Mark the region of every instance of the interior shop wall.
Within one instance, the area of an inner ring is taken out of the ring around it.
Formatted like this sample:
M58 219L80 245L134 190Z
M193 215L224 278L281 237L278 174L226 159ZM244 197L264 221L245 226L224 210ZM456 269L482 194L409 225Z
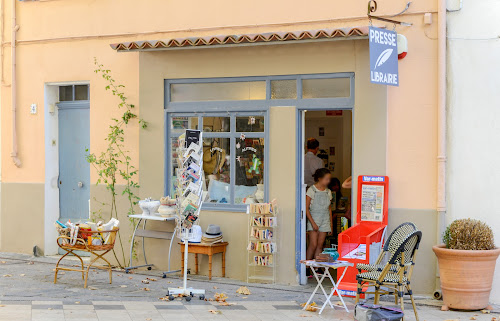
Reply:
M498 127L500 94L495 84L500 83L500 64L492 63L500 54L500 43L495 40L476 41L472 42L464 39L473 38L479 33L483 33L485 38L497 38L489 27L497 24L495 19L500 13L500 3L495 1L473 2L458 12L448 14L448 130L448 156L447 193L448 207L446 223L450 224L453 220L461 218L472 218L479 219L489 224L495 233L495 245L500 247L500 217L498 213L498 198L500 174L498 167L500 160L500 138ZM500 304L500 260L498 260L490 297L492 303ZM472 77L481 81L469 81ZM473 108L477 106L480 110ZM483 14L487 11L488 15Z
M320 150L325 150L328 155L328 163L334 163L334 170L331 176L337 178L342 182L351 175L351 163L352 159L351 155L352 139L352 116L351 111L343 111L342 116L328 116L326 111L307 111L306 116L305 136L306 140L311 137L316 138L320 144ZM350 190L342 190L343 194L347 196L350 195ZM320 134L320 128L322 128L323 137ZM331 148L334 148L334 156L331 152Z

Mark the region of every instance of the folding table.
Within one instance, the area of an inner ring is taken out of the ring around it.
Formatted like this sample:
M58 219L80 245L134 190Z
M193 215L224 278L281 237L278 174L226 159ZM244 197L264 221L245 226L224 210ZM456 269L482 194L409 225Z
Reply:
M337 287L337 286L342 280L347 270L347 267L351 267L355 264L348 262L344 261L326 262L317 262L314 260L309 260L300 262L311 268L313 274L318 283L312 294L309 299L304 306L304 311L313 299L318 289L321 289L326 299L323 305L319 311L320 315L322 312L328 303L332 309L335 309L331 301L331 299L335 292L336 292L346 311L349 312L349 311ZM336 283L329 272L330 268L334 269L343 268L343 272ZM333 286L331 290L330 294L328 294L322 284L326 277L330 280ZM324 268L324 273L320 276L314 268Z
M165 222L172 221L175 223L175 217L163 217L154 215L150 215L134 214L127 217L139 219L139 220L135 226L131 242L130 251L130 258L132 258L133 253L134 243L135 237L142 237L142 248L145 264L143 265L132 266L132 259L130 259L130 266L125 268L126 273L133 269L141 268L142 267L147 267L149 271L154 264L149 264L147 260L146 255L144 240L146 238L162 239L166 240L170 240L169 244L168 255L168 271L163 272L163 278L165 278L167 273L173 273L181 271L179 270L170 270L170 261L172 245L172 241L175 237L176 231L170 232L158 231L146 229L146 224L148 220L155 221L161 221ZM142 229L140 226L142 221Z

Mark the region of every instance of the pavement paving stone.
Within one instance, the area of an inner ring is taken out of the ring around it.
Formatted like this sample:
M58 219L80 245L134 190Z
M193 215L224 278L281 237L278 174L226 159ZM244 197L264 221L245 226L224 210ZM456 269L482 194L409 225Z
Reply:
M115 304L111 305L101 304L94 304L94 309L97 310L114 310L112 311L121 310L125 310L125 307L122 305Z
M135 271L129 275L119 271L113 273L113 284L109 284L107 274L103 272L92 272L89 281L89 288L85 289L79 273L66 272L60 275L57 284L53 283L53 268L55 263L53 258L36 258L15 254L0 253L0 260L5 262L0 265L0 275L13 275L9 277L0 277L0 321L128 321L201 320L235 320L239 321L286 320L353 320L354 299L344 298L350 312L346 312L339 304L339 299L333 296L332 301L335 308L326 307L322 314L301 310L300 304L306 302L313 290L313 286L290 286L247 284L243 282L221 278L215 278L211 281L202 276L191 275L188 284L195 288L206 289L206 299L212 299L216 293L226 293L228 305L222 305L218 302L200 300L195 295L189 303L180 297L172 301L164 301L159 298L167 296L168 288L182 286L182 280L177 276L171 275L162 280L160 271ZM443 302L424 297L417 297L418 310L421 321L465 320L489 321L500 316L500 307L496 306L491 314L482 314L481 312L439 311ZM412 308L408 301L405 306L406 320L415 320ZM237 294L236 290L244 284L251 290L252 294L247 296ZM316 295L313 300L320 307L324 301L324 295ZM391 297L383 298L382 305L394 305ZM148 277L158 279L147 284L141 282Z
M61 304L35 304L37 305L32 305L32 309L35 310L61 310L63 309L63 305Z

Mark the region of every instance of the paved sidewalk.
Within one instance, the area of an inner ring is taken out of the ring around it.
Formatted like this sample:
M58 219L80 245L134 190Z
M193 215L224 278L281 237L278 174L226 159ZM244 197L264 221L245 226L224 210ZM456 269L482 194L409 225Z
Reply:
M189 282L191 287L206 289L207 298L213 298L216 293L224 293L228 296L227 303L222 304L212 301L202 301L195 297L189 303L179 298L173 301L163 301L158 298L165 296L167 287L179 287L183 282L176 276L163 279L158 271L148 271L144 273L127 274L120 272L113 272L113 285L108 283L108 274L104 272L91 272L88 289L84 289L81 274L74 272L60 273L57 284L53 283L54 258L33 258L24 255L0 253L0 321L46 321L79 320L98 321L159 320L253 320L318 320L322 319L343 320L353 320L353 299L346 299L350 312L348 313L340 307L337 298L332 298L336 311L326 308L321 316L316 312L301 311L300 304L307 300L312 290L310 286L303 287L283 286L247 285L253 294L246 296L237 294L236 290L245 283L220 278L209 281L202 277L191 276ZM493 317L500 318L496 309L490 314L472 312L440 311L440 302L422 297L418 299L420 320L468 320L491 321ZM407 320L415 320L411 305L407 305ZM315 298L317 304L322 305L322 295Z

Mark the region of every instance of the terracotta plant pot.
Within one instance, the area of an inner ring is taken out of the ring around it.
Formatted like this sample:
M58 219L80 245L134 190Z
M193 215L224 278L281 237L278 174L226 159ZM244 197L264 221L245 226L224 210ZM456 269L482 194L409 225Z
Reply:
M447 249L444 244L437 246L433 246L433 250L438 258L441 286L444 304L447 308L469 310L477 310L486 308L489 304L489 300L495 268L496 261L500 253L500 249L488 250L461 250Z

